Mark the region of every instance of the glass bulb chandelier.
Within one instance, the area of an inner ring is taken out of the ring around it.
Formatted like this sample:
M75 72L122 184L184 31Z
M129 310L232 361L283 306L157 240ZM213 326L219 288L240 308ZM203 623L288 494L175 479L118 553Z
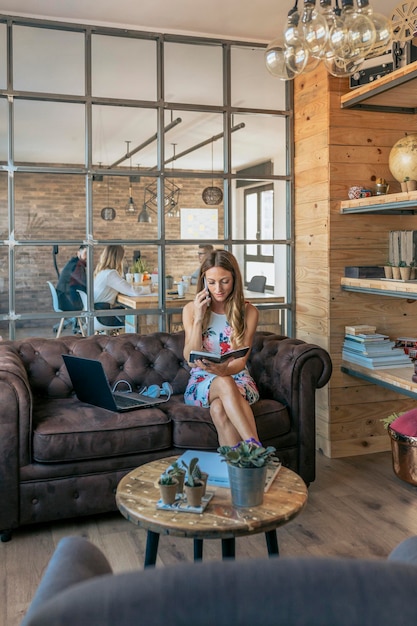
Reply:
M295 0L294 7L289 11L286 26L282 35L271 42L265 52L266 65L271 74L283 80L289 80L304 72L312 71L321 61L331 75L340 77L352 75L361 67L365 60L382 54L390 48L393 36L392 21L381 14L373 12L368 0L341 0L341 7L338 0L319 0L320 8L316 10L316 0L304 0L302 11L298 12L298 0Z

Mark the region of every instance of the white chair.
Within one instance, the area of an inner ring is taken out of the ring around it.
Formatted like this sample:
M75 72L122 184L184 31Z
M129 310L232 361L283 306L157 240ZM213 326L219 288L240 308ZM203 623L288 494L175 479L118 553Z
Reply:
M124 325L118 326L103 325L95 316L94 318L94 331L97 333L113 331L118 331L124 329ZM84 311L88 311L88 305L87 296L86 292L78 290L77 291L82 301Z
M47 281L51 292L52 298L52 302L54 311L57 312L64 313L64 311L59 307L58 296L55 286L49 281ZM64 325L65 319L68 319L73 316L66 315L61 318L57 331L56 338L59 338L61 334ZM82 324L80 317L76 317L82 336L85 336Z

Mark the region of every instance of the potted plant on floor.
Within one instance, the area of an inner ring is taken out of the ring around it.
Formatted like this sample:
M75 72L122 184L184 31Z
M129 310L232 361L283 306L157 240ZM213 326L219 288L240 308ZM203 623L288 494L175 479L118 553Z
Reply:
M160 478L158 482L160 489L161 498L164 504L172 505L175 501L178 488L178 480L168 471L167 471L160 475Z
M204 485L201 479L197 478L196 473L196 467L198 467L198 458L194 457L191 460L188 466L185 464L187 471L184 484L184 491L189 505L195 507L201 506L202 499L204 490Z
M262 504L267 470L267 466L272 463L277 448L270 446L265 448L252 441L241 441L235 446L222 446L217 449L219 453L227 463L231 491L232 505L239 507L247 507L256 506Z

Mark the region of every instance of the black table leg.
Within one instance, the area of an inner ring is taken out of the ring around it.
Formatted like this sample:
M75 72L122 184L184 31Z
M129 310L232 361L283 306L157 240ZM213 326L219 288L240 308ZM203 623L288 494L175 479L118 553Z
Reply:
M203 540L201 539L194 539L194 561L201 561L203 558Z
M265 534L266 542L269 556L279 556L279 551L277 535L276 530L266 531Z
M234 559L235 557L235 538L231 538L227 539L222 539L222 557L223 559L230 558Z
M144 568L154 566L156 562L159 540L159 533L156 533L148 529L147 534L147 539L145 557Z

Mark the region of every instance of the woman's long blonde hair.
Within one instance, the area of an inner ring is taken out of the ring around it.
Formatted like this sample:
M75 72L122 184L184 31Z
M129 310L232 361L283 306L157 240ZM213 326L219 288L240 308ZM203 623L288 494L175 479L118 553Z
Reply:
M204 287L204 277L207 270L214 267L220 267L231 272L233 279L233 288L225 303L225 310L226 318L233 331L232 336L232 345L236 348L242 346L246 327L245 320L245 304L242 278L238 263L233 254L225 250L215 250L205 256L200 268L200 272L197 285L197 291L201 291ZM203 320L203 332L206 330L210 315L210 307L208 307Z
M109 245L104 248L99 258L99 260L94 271L94 277L101 271L107 269L115 269L121 276L123 273L123 260L125 252L123 246L119 245Z

